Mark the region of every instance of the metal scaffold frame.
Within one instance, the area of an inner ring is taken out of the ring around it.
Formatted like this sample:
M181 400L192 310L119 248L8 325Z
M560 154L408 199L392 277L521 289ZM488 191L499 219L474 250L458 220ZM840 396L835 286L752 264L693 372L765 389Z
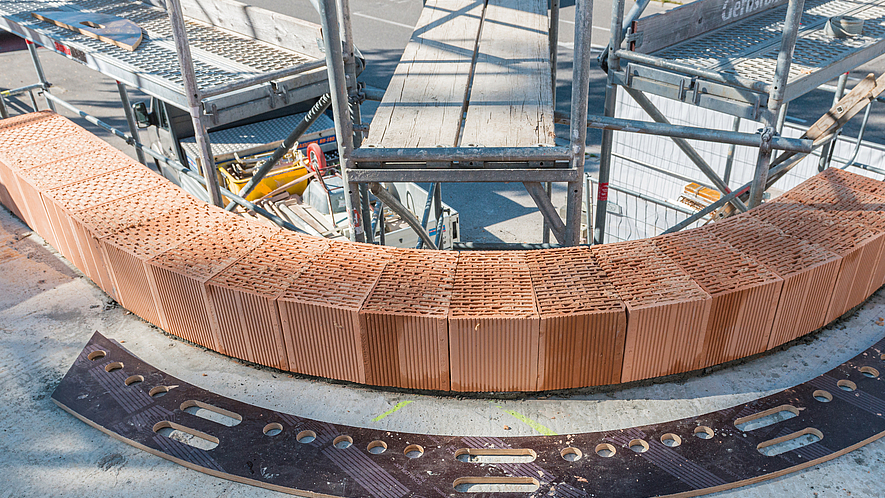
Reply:
M552 232L561 245L579 244L585 183L585 155L587 127L604 129L595 211L593 243L601 243L603 239L614 130L671 137L723 195L720 204L729 203L739 212L759 204L766 186L773 149L805 155L812 151L811 141L778 137L776 131L783 122L787 81L805 0L789 1L773 82L761 82L701 68L689 68L658 57L622 49L629 27L641 14L648 1L637 2L624 21L624 0L614 1L610 48L603 53L608 72L604 116L588 116L592 0L577 2L570 114L556 116L558 122L569 126L568 147L436 147L393 149L360 147L367 127L361 122L360 101L366 98L380 98L381 92L357 83L357 63L354 50L349 0L323 0L317 3L321 15L325 61L340 157L342 175L347 186L346 205L352 240L373 242L374 227L378 224L369 205L369 189L375 191L379 182L431 182L437 221L440 216L442 182L522 182L543 215L545 244ZM622 61L678 70L707 80L767 94L767 110L759 114L765 127L760 134L673 125L640 90L628 87L623 80ZM180 0L167 0L167 10L190 113L203 166L213 164L204 111L207 99L321 66L320 60L296 70L292 68L201 89L194 70ZM754 178L747 191L732 192L724 181L685 140L689 139L709 141L760 148ZM129 135L89 116L90 121L125 139L137 149L140 161L145 153L191 176L193 172L139 144L124 83L117 82L130 130ZM201 183L205 183L212 204L222 205L223 195L289 229L288 224L230 192L220 189L215 169L204 167ZM617 118L614 113L619 85L654 119L654 123ZM86 118L87 114L51 94L33 44L28 45L41 83L3 93L9 95L41 90L52 108L56 102ZM555 65L558 34L559 1L550 4L551 79L555 80ZM568 185L565 221L559 216L550 199L550 183L559 181ZM432 203L428 203L417 232L425 229ZM0 104L0 112L5 116L6 108Z
M587 127L603 128L603 162L610 151L612 129L671 136L685 144L684 138L690 138L806 153L811 151L810 142L776 137L771 132L759 135L669 125L665 120L660 124L623 120L614 117L614 81L609 77L605 117L588 117L590 70L590 37L593 0L576 2L576 12L571 111L569 116L558 116L558 122L569 125L569 146L537 148L449 147L394 149L356 148L355 131L366 129L363 124L352 119L359 115L357 100L361 90L346 82L347 51L352 49L349 5L345 1L322 0L321 6L327 58L333 105L343 173L348 186L347 206L353 241L371 241L373 223L365 219L368 212L368 198L362 193L366 184L400 181L432 182L438 196L440 182L523 182L544 217L544 234L546 243L548 230L552 230L558 241L565 246L579 244L584 182L584 167ZM564 182L568 184L566 218L564 223L549 201L549 182ZM617 0L612 23L612 46L619 47L622 40L623 0ZM598 212L604 212L607 167L600 170ZM552 25L549 33L551 56L553 61L559 28ZM552 2L550 19L559 20L559 2ZM619 52L615 50L609 59L612 67L618 69ZM640 15L647 1L634 6L631 16ZM743 211L747 208L740 200L732 199L733 203ZM338 27L344 35L343 52L338 49L341 45ZM384 163L413 163L399 166L392 166ZM716 184L727 191L720 179ZM787 56L785 63L788 70L790 61ZM551 76L555 79L555 64ZM716 175L707 167L711 177Z
M641 32L643 27L652 26L660 30L666 23L646 18L643 26L636 24L649 1L638 2L624 20L624 0L614 0L610 42L599 61L607 73L604 117L588 120L588 127L604 128L593 227L594 243L602 243L605 237L609 183L613 158L614 130L645 133L636 126L624 129L613 125L621 121L615 117L619 86L655 123L639 122L647 126L661 125L660 135L669 137L707 179L711 188L719 191L719 200L665 230L667 234L696 224L729 203L730 212L742 212L759 205L766 190L815 148L822 147L820 169L828 167L839 131L846 121L839 123L826 139L807 142L803 148L784 155L787 159L773 160L772 150L782 148L777 142L785 121L788 102L816 88L829 89L835 92L834 105L842 97L848 70L885 52L885 43L877 24L842 61L826 60L827 54L802 55L800 69L791 71L798 38L803 35L806 42L825 43L817 33L823 31L822 14L816 13L807 25L802 25L805 0L793 0L750 5L740 19L726 23L726 16L739 11L726 9L728 1L716 2L715 9L699 5L684 8L685 16L670 16L677 21L694 24L683 30L689 32L689 38L665 41L655 40L647 53L636 51L646 37L654 38L656 33ZM705 137L682 134L648 97L646 92L735 116L732 131L708 129ZM752 180L736 190L729 189L736 145L758 147L758 152ZM685 138L730 143L722 178ZM769 80L744 77L739 69L761 61L770 63L775 58ZM752 141L741 142L736 135L742 118L761 121L762 128ZM737 34L744 19L754 28L775 26L781 36L773 36L766 28L758 49L750 33ZM619 185L618 191L670 209L672 205L662 199L653 199ZM621 158L676 179L683 179L680 175L625 157ZM730 36L751 47L729 53ZM873 98L867 105L857 144L859 150ZM719 40L724 47L704 51L691 49ZM836 89L821 85L841 73ZM872 3L851 7L859 12L877 3ZM668 24L668 29L679 33L683 26ZM855 155L844 166L868 167L854 163ZM819 8L826 0L813 2L812 8ZM777 17L784 5L784 18ZM808 60L821 61L818 67ZM699 28L708 23L714 27ZM871 14L876 22L882 19Z

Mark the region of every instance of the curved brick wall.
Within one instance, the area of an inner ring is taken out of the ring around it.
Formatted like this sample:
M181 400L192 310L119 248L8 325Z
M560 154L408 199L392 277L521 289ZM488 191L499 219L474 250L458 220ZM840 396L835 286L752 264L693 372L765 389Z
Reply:
M292 233L203 204L63 117L44 111L0 121L0 200L124 307L171 333L227 355L285 370L374 385L454 391L534 391L626 382L698 369L765 351L823 326L860 303L885 282L885 260L881 262L885 229L885 183L831 168L757 210L699 229L632 242L528 252L431 252L331 241Z

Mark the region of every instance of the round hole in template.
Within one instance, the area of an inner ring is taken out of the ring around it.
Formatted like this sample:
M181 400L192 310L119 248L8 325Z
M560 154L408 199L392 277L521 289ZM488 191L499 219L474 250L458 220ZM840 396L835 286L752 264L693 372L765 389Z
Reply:
M667 433L661 436L661 443L669 447L676 447L681 445L682 441L681 437L675 434L671 433Z
M595 453L601 457L606 457L604 458L613 457L616 453L616 448L612 445L608 443L602 443L597 445L595 449Z
M128 386L145 381L144 380L144 377L140 375L132 375L125 380L124 383L127 387Z
M310 430L303 430L297 434L296 439L299 443L306 444L313 442L317 436L315 432Z
M825 390L817 390L813 392L813 398L817 401L825 403L832 401L833 397L831 393Z
M122 369L124 365L123 364L122 362L112 362L105 366L106 373L107 372L112 372L116 370Z
M346 435L340 435L333 440L333 447L340 449L345 449L349 447L353 444L353 440L350 436Z
M885 353L884 353L880 355L880 360L885 360Z
M628 447L636 453L643 453L649 450L649 446L647 442L641 439L634 439L629 442Z
M169 392L169 388L166 386L156 386L149 391L149 395L153 397L160 397L164 396Z
M421 457L424 454L424 450L422 446L415 444L411 444L406 447L404 451L404 455L408 457L413 459Z
M861 373L866 377L870 378L874 378L878 377L880 373L877 369L867 366L865 366L860 368Z
M263 429L263 433L268 436L275 436L281 433L283 429L282 425L278 423L274 422L275 423L270 423L266 425Z
M858 388L855 383L851 381L842 379L837 382L837 386L843 390L849 392L854 391Z
M92 352L87 355L87 358L92 361L95 361L102 358L106 356L106 352L102 350L99 350Z
M563 459L570 462L574 462L579 460L582 458L583 454L581 450L577 448L573 447L568 447L561 450L560 454Z
M694 435L699 438L704 439L710 439L714 437L714 432L711 428L704 426L698 426L694 431Z
M370 442L367 448L367 451L372 454L379 454L384 453L387 449L387 445L384 441L378 440Z

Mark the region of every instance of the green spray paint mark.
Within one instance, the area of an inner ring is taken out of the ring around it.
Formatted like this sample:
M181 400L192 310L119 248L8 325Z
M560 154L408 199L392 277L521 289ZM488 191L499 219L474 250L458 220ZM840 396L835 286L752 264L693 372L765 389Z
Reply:
M530 419L519 413L511 410L504 409L502 406L495 405L506 413L526 424L536 431L544 435L548 436L557 435L555 432L535 421Z
M381 420L394 413L409 404L415 400L409 400L407 401L403 401L396 404L393 408L371 420L374 422L376 422Z

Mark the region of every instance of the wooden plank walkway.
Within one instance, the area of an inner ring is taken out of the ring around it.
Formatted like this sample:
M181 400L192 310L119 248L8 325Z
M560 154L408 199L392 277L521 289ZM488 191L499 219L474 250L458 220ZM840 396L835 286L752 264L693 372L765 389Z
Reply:
M374 116L366 144L381 147L405 148L412 147L457 146L466 98L471 67L475 51L484 5L483 0L428 0L381 103Z
M461 145L474 144L490 147L525 147L540 144L554 146L553 103L549 50L547 2L535 0L489 0L482 28Z
M487 7L483 0L429 0L372 122L366 145L387 148L427 147L464 145L530 147L541 144L554 146L553 121L553 104L549 56L547 2L539 0L489 0Z

